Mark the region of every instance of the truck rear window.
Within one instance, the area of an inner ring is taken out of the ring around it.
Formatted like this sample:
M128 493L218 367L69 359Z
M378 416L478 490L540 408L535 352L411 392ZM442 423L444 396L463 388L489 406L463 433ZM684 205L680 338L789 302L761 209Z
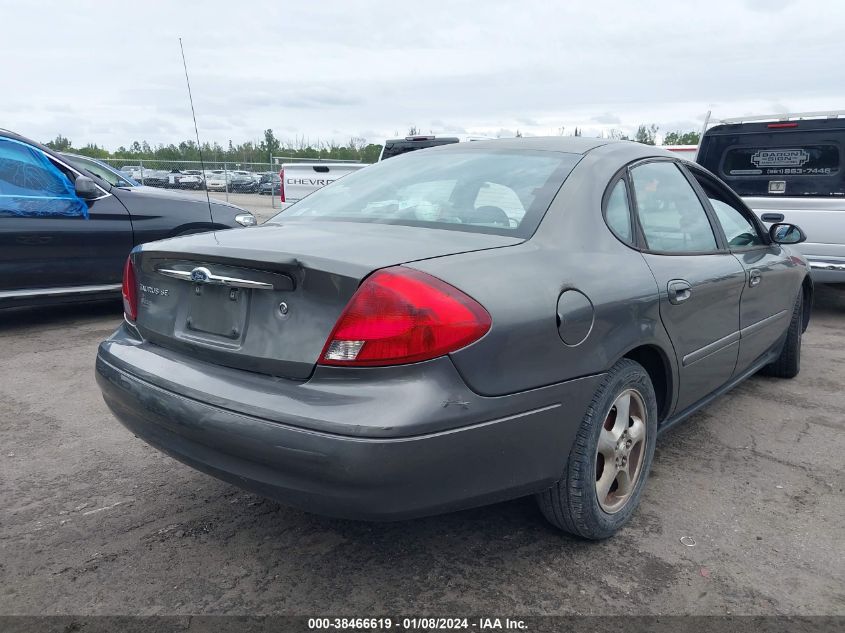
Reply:
M722 169L725 174L731 176L782 176L786 175L797 176L834 175L839 172L839 148L835 145L805 145L798 147L793 146L779 147L743 147L731 149L726 152Z
M808 131L776 130L759 133L746 133L739 130L734 134L717 133L704 135L698 162L719 176L741 196L811 196L824 197L845 195L845 181L841 167L843 142L845 138L845 130L812 130Z

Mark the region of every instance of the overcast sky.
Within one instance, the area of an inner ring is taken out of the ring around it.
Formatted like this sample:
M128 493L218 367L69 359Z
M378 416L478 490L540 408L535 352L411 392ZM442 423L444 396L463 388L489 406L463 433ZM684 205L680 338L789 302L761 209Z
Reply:
M202 141L257 140L269 126L285 141L300 138L345 141L354 135L375 143L415 125L423 132L512 136L518 128L525 134L547 135L582 127L586 136L617 128L630 132L641 122L657 123L662 131L697 129L708 109L718 118L745 114L845 108L845 3L786 0L570 2L539 1L289 0L264 2L206 0L202 2L141 0L118 2L31 0L25 3L0 0L0 126L44 142L62 133L79 146L92 141L113 150L135 140L166 144L194 137L178 42L183 37Z

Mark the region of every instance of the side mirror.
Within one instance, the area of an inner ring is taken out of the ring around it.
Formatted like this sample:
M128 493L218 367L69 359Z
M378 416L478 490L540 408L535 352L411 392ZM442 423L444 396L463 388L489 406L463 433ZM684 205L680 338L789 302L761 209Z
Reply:
M100 190L92 179L83 175L78 175L75 180L75 191L78 196L83 199L90 200L99 197L100 193Z
M777 223L772 225L769 230L769 235L774 243L791 245L800 243L806 241L806 236L802 230L797 226L789 223Z

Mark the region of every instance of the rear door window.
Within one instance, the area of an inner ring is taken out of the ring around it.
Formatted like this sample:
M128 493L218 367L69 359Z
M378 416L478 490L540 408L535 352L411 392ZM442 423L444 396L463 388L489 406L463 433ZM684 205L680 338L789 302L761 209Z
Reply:
M667 160L643 164L632 169L631 173L639 221L649 250L666 253L694 253L713 252L717 250L717 243L706 212L693 188L675 164Z

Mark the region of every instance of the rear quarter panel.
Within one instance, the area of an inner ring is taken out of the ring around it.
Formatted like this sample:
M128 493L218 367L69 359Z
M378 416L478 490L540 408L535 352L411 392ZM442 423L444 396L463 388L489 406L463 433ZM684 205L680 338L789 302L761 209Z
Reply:
M486 337L451 356L470 388L486 396L511 393L606 371L629 350L643 344L658 346L669 363L673 383L675 371L672 348L659 316L657 283L640 253L622 244L607 228L600 209L605 187L619 166L638 157L641 149L596 149L581 160L559 192L533 238L521 245L424 261L411 264L462 289L488 309L494 322ZM575 288L587 296L594 307L593 327L583 342L573 347L564 343L558 333L557 304L561 292ZM613 151L620 162L600 160L605 151Z

